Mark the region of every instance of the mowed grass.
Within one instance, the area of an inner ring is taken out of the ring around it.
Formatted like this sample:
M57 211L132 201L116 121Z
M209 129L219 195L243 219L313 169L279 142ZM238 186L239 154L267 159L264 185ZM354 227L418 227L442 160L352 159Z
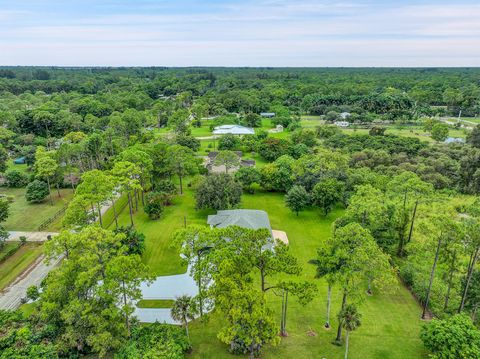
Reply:
M5 288L33 263L42 253L42 245L39 243L26 243L10 257L0 264L0 290Z
M138 309L139 308L172 308L174 303L174 300L140 300L137 304Z
M331 320L333 326L330 332L324 329L325 316L326 285L323 280L314 279L315 268L307 262L315 257L317 248L321 242L330 236L332 221L342 214L343 209L337 209L326 218L321 215L319 210L311 209L303 212L297 217L285 207L283 194L259 192L253 195L244 195L241 207L246 208L267 210L272 228L286 231L290 242L291 251L298 259L303 268L302 278L316 282L320 290L314 301L305 306L300 305L294 298L290 297L287 324L288 338L282 338L281 344L275 347L267 346L262 352L262 358L343 358L344 348L331 344L336 334L336 315L340 307L341 294L337 287L333 290ZM411 295L405 288L398 284L390 288L390 293L382 294L376 293L366 299L360 307L362 318L362 326L351 335L350 358L370 358L387 359L422 358L426 356L418 334L421 326L420 315L420 308ZM178 252L170 247L173 231L183 227L184 215L187 219L187 224L197 224L206 225L207 211L195 211L192 189L186 189L185 194L177 197L173 206L167 208L162 219L155 221L149 220L141 209L135 216L136 228L145 234L147 247L143 259L156 275L164 275L182 273L187 269L181 263ZM226 320L219 314L214 312L208 322L204 323L197 321L191 324L191 334L193 349L188 358L237 358L227 352L228 346L217 340L217 334ZM272 293L268 293L268 301L279 323L280 316L281 300ZM120 217L121 223L129 224L128 211L124 210Z
M52 191L53 205L50 205L48 198L42 203L35 204L27 202L25 198L25 188L9 188L1 187L0 194L13 197L13 201L10 205L9 215L4 224L7 230L16 231L37 231L40 224L53 216L71 200L73 193L71 189L60 189L61 197L58 197L56 189ZM60 218L50 225L46 230L54 231L61 229L61 223Z

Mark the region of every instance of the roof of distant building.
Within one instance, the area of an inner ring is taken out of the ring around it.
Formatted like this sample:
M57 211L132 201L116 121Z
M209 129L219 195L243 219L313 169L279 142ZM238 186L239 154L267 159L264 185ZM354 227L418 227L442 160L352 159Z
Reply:
M218 135L223 134L244 135L251 135L255 134L254 128L250 128L239 125L222 125L214 128L213 134L217 134Z

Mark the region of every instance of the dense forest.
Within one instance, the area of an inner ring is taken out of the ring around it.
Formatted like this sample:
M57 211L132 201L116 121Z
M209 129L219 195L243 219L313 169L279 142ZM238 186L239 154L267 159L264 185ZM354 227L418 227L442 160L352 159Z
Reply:
M287 314L288 295L295 301L288 315L297 326L315 316L309 338L327 341L305 345L305 355L327 354L339 358L339 348L325 349L333 339L338 346L360 327L365 303L377 307L390 293L407 288L424 323L412 321L413 335L425 345L419 349L415 343L404 347L412 357L425 357L427 351L436 358L480 358L480 321L476 314L480 303L480 230L480 128L474 124L480 112L480 68L351 69L347 68L90 68L4 67L0 69L0 173L5 194L0 198L0 222L16 214L8 208L15 205L7 190L22 189L28 204L52 203L68 188L71 197L62 213L61 232L43 245L47 260L64 259L38 286L29 288L25 301L33 305L31 312L0 310L0 358L48 358L84 356L130 358L222 357L226 353L294 357L297 332L285 343L280 339L288 335ZM180 264L179 253L199 286L198 297L179 297L172 306L172 315L184 328L163 324L139 325L134 315L135 303L141 299L140 282L153 280L163 268ZM316 251L301 252L295 245L275 244L267 231L239 228L213 229L198 225L216 210L239 208L245 203L262 208L264 201L281 207L268 214L277 222L303 231L305 222L314 229L304 235L287 233ZM215 126L233 123L255 128L255 135L215 137L210 134ZM214 165L224 167L226 173L212 173L203 163L215 151ZM0 256L8 235L3 225L0 234ZM390 348L391 358L402 358L402 347ZM162 247L166 254L152 255L153 247ZM455 130L461 141L446 141ZM239 156L256 166L242 166ZM263 112L274 113L272 118L261 117ZM323 324L335 332L321 332ZM373 330L367 323L359 330ZM218 349L213 340L225 344Z

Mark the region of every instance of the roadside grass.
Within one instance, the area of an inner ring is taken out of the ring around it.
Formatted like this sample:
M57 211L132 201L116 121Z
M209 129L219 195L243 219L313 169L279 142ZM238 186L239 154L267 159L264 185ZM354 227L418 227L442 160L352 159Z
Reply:
M10 205L9 215L4 225L7 230L20 231L37 231L40 224L51 217L71 200L73 193L71 189L60 189L61 198L58 197L56 189L52 191L53 207L49 202L48 198L42 203L35 204L27 202L25 198L25 188L8 188L2 187L0 190L0 194L2 194L13 197L13 201ZM47 228L44 230L56 230L60 229L61 218L60 218L55 221Z
M141 300L135 305L139 308L172 308L174 303L174 300Z
M10 257L0 264L0 290L4 289L35 261L42 253L43 248L41 243L35 243L26 243Z
M344 211L339 207L324 218L317 209L309 209L300 213L298 217L285 207L283 195L277 193L257 192L255 195L244 194L241 207L246 208L267 210L272 228L286 231L288 236L292 253L297 257L303 269L301 279L312 280L319 286L319 292L314 301L304 306L300 305L293 296L289 301L287 325L288 337L282 339L281 345L275 347L267 346L262 352L262 358L339 358L343 356L344 348L333 345L337 323L335 318L340 306L341 294L337 287L333 289L331 319L332 329L328 331L324 329L327 286L324 281L314 279L315 268L307 262L314 258L319 244L331 235L331 223ZM350 358L402 359L407 358L421 358L426 356L419 335L421 324L419 317L420 308L407 289L399 284L394 284L386 294L376 293L372 296L367 297L360 307L362 315L362 326L351 335ZM193 193L190 188L186 188L184 195L176 197L173 206L167 207L161 220L151 221L140 208L134 218L137 229L146 235L146 251L143 256L143 261L150 266L154 275L166 275L184 273L186 268L182 263L176 250L170 247L173 231L183 227L183 219L186 215L187 224L206 225L206 217L212 211L195 211ZM193 350L189 358L231 358L238 357L228 354L228 346L217 340L217 334L226 320L218 313L213 312L208 322L195 321L191 326L191 334ZM278 321L280 320L281 299L270 292L267 297ZM120 216L121 223L129 224L128 210L124 210ZM150 306L156 303L144 303Z
M9 252L15 248L19 249L19 242L5 242L4 246L3 247L0 251L0 263L4 260L7 255L9 255Z

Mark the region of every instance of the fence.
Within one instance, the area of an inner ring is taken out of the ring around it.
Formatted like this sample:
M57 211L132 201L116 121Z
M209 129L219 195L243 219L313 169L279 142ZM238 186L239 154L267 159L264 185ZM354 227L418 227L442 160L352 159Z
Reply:
M38 231L42 231L44 230L52 223L65 213L66 209L67 209L67 205L65 205L51 217L47 219L39 225L38 230Z

